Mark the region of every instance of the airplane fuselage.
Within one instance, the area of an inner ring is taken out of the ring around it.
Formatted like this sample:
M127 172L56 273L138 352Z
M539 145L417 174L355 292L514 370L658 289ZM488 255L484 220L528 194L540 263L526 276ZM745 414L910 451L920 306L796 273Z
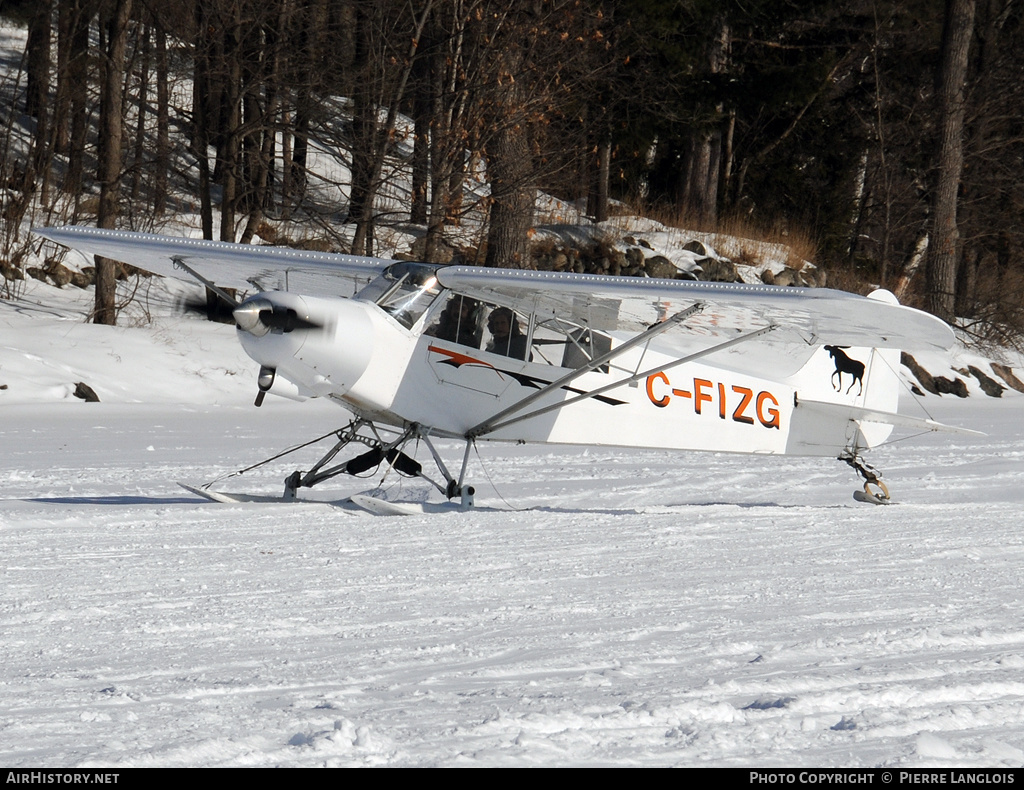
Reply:
M330 397L360 417L399 428L416 423L441 436L465 437L485 421L544 389L573 370L557 363L566 340L534 346L529 358L518 359L489 350L484 340L477 347L430 334L442 299L440 290L430 305L415 317L390 312L368 299L318 298L277 291L257 296L311 318L321 327L316 331L271 331L260 337L239 329L239 338L247 353L262 366L278 372L272 392L294 397ZM835 372L827 352L820 348L795 376L773 380L702 361L673 366L676 358L643 345L626 351L611 362L541 394L536 401L483 438L493 440L778 454L835 455L857 438L854 422L829 420L810 409L801 410L801 397L864 406L864 394L836 392L829 379ZM848 352L868 361L868 378L878 361L870 348ZM621 333L608 333L606 341L612 350L625 340ZM523 316L533 327L537 317ZM576 399L564 409L555 405ZM629 381L608 389L613 381ZM581 397L600 389L601 395Z

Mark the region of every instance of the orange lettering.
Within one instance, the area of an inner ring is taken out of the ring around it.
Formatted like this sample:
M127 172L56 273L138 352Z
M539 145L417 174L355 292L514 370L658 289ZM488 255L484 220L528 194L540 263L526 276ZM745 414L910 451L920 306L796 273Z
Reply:
M712 402L713 398L711 394L704 392L704 388L712 388L712 382L702 379L694 378L694 396L695 410L697 414L701 414L701 406L702 402Z
M655 379L660 379L667 386L669 386L669 381L666 375L662 372L658 372L647 377L646 382L646 392L651 402L655 405L662 408L668 405L670 399L668 395L664 395L660 399L655 397L653 390L653 383Z
M739 422L753 425L755 420L744 413L753 397L753 392L749 388L736 386L731 387L734 392L742 396L742 400L733 413L733 420Z
M721 419L726 419L725 387L725 386L722 382L718 384L719 404L719 415Z
M780 415L778 409L778 403L775 397L769 392L763 391L758 394L756 402L756 411L759 421L766 427L780 429ZM764 401L769 401L773 404L773 408L764 409ZM764 417L767 412L768 418Z

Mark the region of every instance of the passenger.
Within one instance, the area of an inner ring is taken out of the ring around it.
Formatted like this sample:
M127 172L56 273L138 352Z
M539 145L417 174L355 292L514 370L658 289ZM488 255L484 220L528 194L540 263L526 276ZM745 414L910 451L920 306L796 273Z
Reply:
M460 296L453 296L446 305L436 325L426 333L440 339L480 349L481 333L478 324L479 305L475 300Z
M488 319L488 329L493 337L485 350L489 352L522 360L526 358L527 344L527 338L522 334L517 317L510 308L500 307L493 310Z

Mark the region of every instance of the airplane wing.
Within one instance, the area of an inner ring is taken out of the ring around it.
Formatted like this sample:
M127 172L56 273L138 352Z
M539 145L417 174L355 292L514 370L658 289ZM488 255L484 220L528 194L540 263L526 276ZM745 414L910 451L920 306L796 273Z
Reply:
M33 230L36 234L89 255L97 255L121 261L153 273L179 279L196 280L186 269L178 266L176 260L220 287L236 289L240 292L287 290L320 295L348 296L395 261L269 246L249 245L189 238L175 238L143 233L78 226L65 226Z
M685 323L688 329L714 336L727 336L773 324L800 337L804 343L904 349L950 349L955 339L952 331L943 321L927 313L889 301L828 289L792 288L765 285L616 277L609 276L452 266L438 271L440 284L467 295L529 311L565 315L570 305L574 317L590 319L590 324L599 329L640 329L697 302L705 306L698 320Z
M655 279L453 266L438 270L440 284L479 300L584 321L596 329L636 331L659 322L685 308L699 303L703 308L678 331L665 333L666 342L684 353L691 344L684 339L728 338L768 326L778 327L758 343L813 346L826 345L907 349L949 349L955 341L951 328L933 315L898 304L889 292L876 292L871 298L829 289L791 288L763 285Z

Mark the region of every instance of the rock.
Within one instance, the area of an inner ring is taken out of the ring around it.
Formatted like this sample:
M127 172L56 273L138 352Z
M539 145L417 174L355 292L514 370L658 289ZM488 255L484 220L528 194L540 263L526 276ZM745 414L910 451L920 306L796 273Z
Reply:
M915 360L913 356L905 352L901 352L901 364L909 368L915 377L925 390L937 395L952 394L964 399L970 395L964 380L955 377L951 379L943 377L933 376L929 373Z
M663 256L659 255L654 255L647 259L643 269L650 277L655 278L674 279L678 273L678 268L669 260Z
M293 242L289 245L293 248L303 250L319 252L333 252L334 250L332 243L329 240L320 238L302 238L291 241Z
M62 264L54 258L48 258L45 264L45 271L51 282L58 287L62 287L72 282L73 278L73 274L72 270Z
M709 258L698 261L701 271L698 279L713 282L741 282L741 278L735 264L731 261L723 259Z
M692 252L705 257L709 257L710 254L706 246L698 240L694 239L685 244L682 248L686 251Z
M1020 392L1024 393L1024 383L1013 373L1012 368L1000 363L992 362L991 367L994 373L1002 379L1011 388Z
M975 366L972 365L968 367L969 373L977 378L982 389L985 394L991 397L1001 397L1002 393L1005 389L993 379L985 374Z
M0 261L0 277L9 281L20 280L24 280L24 273L20 267L7 261Z
M969 393L966 385L963 379L957 378L950 379L943 377L935 377L934 382L936 389L939 394L952 394L962 398L968 397Z
M760 277L762 282L769 285L775 285L775 279L774 274L771 270L766 268L761 273Z
M901 352L901 364L907 367L926 391L937 395L939 392L936 386L934 377L919 364L912 355L906 352Z
M75 286L84 289L94 284L95 280L95 267L83 267L83 270L79 272L72 272L71 283Z
M789 267L785 267L782 271L774 274L774 284L778 286L785 286L789 287L796 286L803 286L804 283L798 271Z
M99 402L100 400L94 390L88 385L82 382L79 382L75 384L74 396L84 400L87 402Z

